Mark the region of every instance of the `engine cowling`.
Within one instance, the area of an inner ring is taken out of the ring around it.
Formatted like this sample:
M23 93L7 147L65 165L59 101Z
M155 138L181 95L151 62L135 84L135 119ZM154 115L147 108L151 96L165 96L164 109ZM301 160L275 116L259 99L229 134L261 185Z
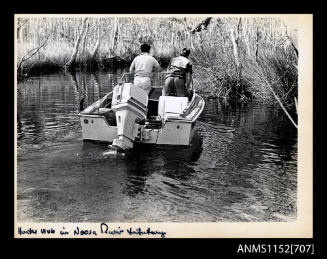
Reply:
M112 110L115 111L117 124L117 130L118 138L114 139L112 146L120 149L125 150L129 149L133 147L133 143L137 137L137 135L140 126L138 122L144 120L146 117L147 112L148 96L146 92L137 86L131 83L123 83L115 86L113 90Z

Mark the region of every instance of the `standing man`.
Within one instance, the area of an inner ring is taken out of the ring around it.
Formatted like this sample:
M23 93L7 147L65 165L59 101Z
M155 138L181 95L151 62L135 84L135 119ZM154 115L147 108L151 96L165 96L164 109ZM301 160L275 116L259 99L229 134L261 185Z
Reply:
M134 59L130 67L130 73L135 72L134 81L134 85L138 86L149 94L151 89L151 78L152 70L155 69L159 71L160 71L160 66L157 60L149 54L151 47L151 46L145 43L141 45L141 51L142 53Z
M188 91L191 83L192 67L190 60L188 58L190 54L190 49L184 48L178 57L172 58L170 63L162 93L163 96L167 95L171 95L179 97L183 97L187 96L187 89Z

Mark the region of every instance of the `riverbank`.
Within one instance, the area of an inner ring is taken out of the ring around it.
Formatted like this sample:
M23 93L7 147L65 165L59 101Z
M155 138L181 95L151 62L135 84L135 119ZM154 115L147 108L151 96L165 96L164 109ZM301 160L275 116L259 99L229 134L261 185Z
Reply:
M113 57L105 58L101 60L97 60L97 62L93 62L87 59L81 61L77 63L74 69L75 72L78 71L90 72L95 71L106 71L111 70L128 68L132 62L132 58L122 58L118 56ZM18 71L17 72L19 82L29 77L34 76L50 74L65 71L65 64L51 60L41 60L39 61L35 61L25 64L23 68ZM162 68L166 68L168 65L171 57L158 56L154 56L158 61Z
M128 68L134 59L139 53L137 52L132 53L128 51L121 56L116 55L110 56L105 52L100 52L96 59L92 59L91 53L87 53L78 56L73 68L67 69L66 65L70 58L73 48L56 47L55 48L48 48L43 55L41 54L39 58L30 59L26 61L18 68L17 73L18 81L22 81L32 76L44 75L67 71L74 72L80 71L87 72L105 71ZM170 60L174 55L171 53L170 55L164 54L159 54L153 55L158 61L162 68L168 67Z
M216 56L201 52L201 50L195 50L192 54L191 60L193 64L193 74L194 84L198 92L207 97L216 98L220 98L233 101L244 102L250 102L254 101L264 103L269 103L276 102L267 85L267 77L271 80L275 80L277 84L274 87L278 94L288 106L293 106L294 97L297 96L297 68L281 54L266 59L262 58L256 61L252 59L245 63L241 76L237 75L236 71L229 67ZM128 69L132 61L138 54L134 53L121 57L117 56L111 57L100 56L95 63L86 56L77 62L73 71L67 71L72 73L80 71L86 72L109 71L120 69ZM45 75L60 72L67 72L65 65L65 61L69 58L68 55L60 60L47 58L43 60L32 60L26 63L18 73L18 81L22 81L32 76ZM172 56L154 55L163 69L167 67ZM209 57L213 59L209 63L206 59Z

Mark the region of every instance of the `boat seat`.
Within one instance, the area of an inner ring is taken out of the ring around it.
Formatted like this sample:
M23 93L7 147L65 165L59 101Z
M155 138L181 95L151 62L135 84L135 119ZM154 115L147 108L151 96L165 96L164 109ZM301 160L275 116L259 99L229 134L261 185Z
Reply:
M183 111L187 106L188 102L188 98L186 97L163 96L162 96L160 96L159 100L158 111L158 115L162 118L172 117L176 117L181 116L179 115L183 113Z

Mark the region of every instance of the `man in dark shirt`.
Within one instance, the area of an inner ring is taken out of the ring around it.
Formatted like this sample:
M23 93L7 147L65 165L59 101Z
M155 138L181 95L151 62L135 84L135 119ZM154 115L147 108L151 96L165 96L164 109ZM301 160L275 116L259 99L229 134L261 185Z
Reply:
M191 82L192 66L190 61L188 58L190 54L190 49L184 48L179 56L172 59L170 63L162 93L163 96L171 95L179 97L185 97L188 90Z

